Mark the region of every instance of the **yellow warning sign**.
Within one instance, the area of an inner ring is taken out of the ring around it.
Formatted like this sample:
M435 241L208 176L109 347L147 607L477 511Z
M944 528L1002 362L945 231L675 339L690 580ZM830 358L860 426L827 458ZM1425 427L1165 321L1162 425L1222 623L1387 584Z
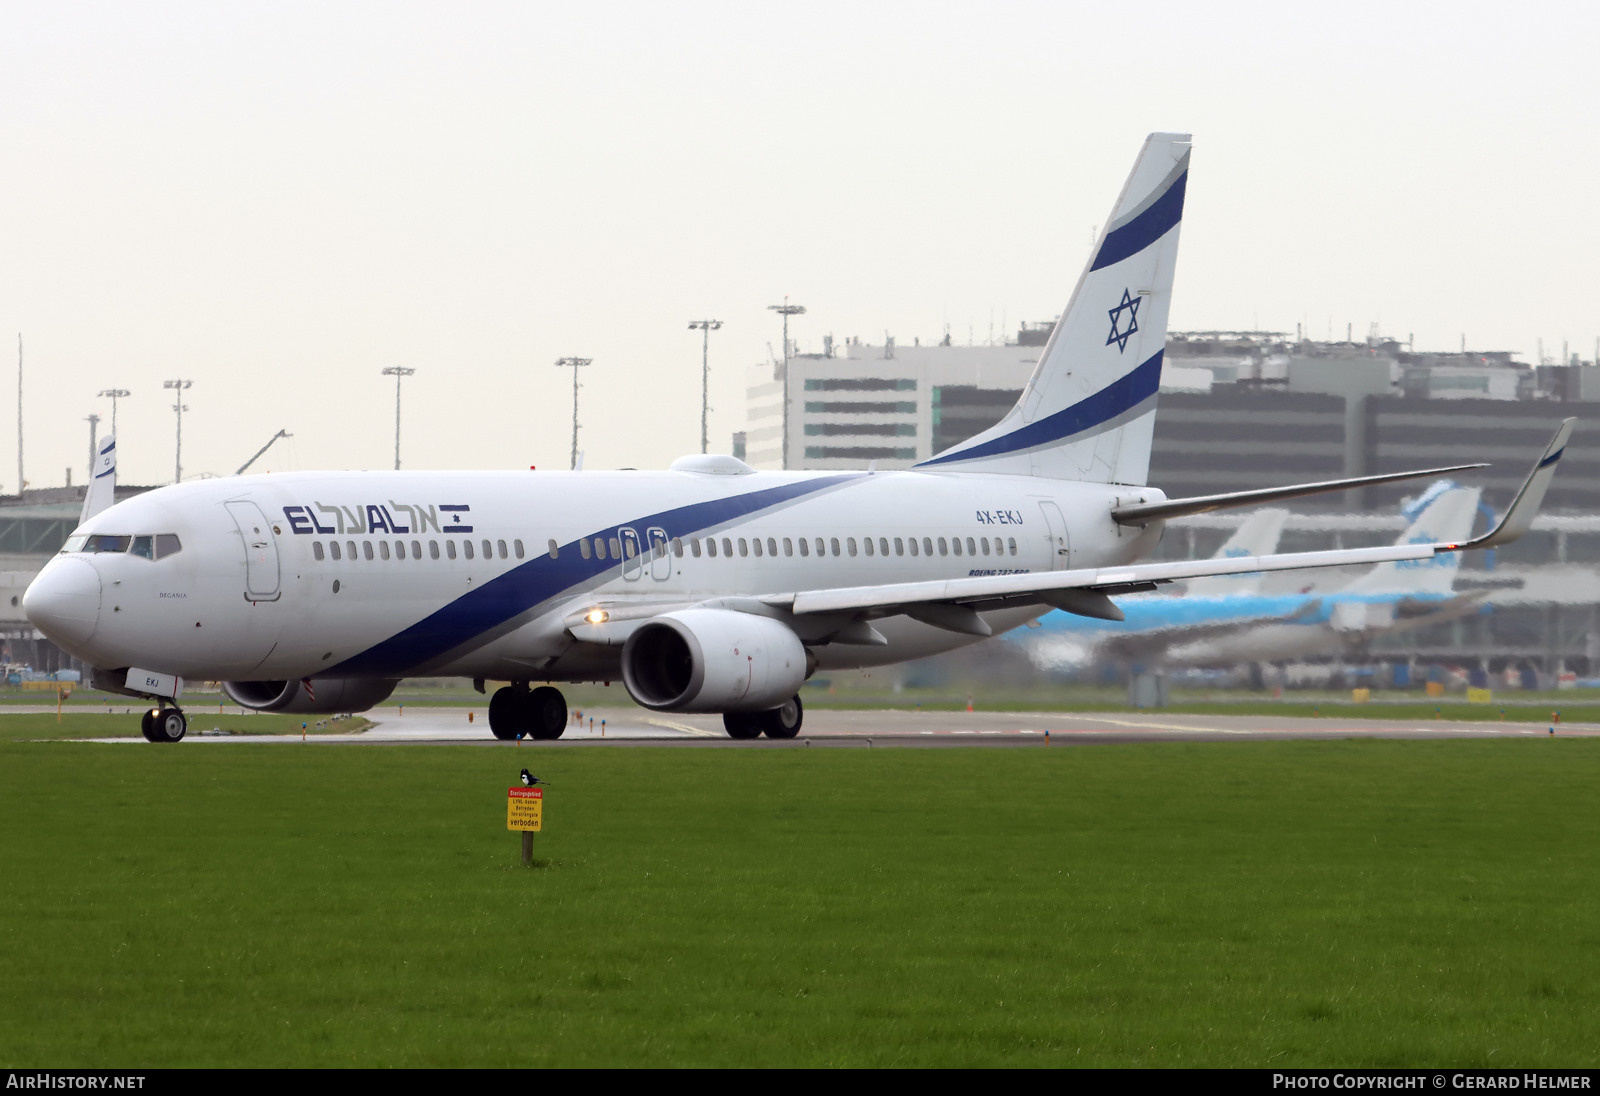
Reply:
M513 787L508 789L507 830L538 832L542 830L542 806L543 788Z

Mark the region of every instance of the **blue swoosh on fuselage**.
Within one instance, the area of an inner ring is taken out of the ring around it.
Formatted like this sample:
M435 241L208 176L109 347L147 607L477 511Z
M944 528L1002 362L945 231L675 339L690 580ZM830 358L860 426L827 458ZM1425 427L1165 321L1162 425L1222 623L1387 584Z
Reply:
M363 676L401 676L444 655L553 598L571 593L621 570L619 561L583 558L576 540L560 545L556 559L545 552L482 584L393 636L320 673L316 677ZM642 537L652 526L667 530L669 537L690 536L796 498L864 477L865 473L852 473L800 482L677 507L599 529L585 536L610 538L623 528L633 528ZM650 562L642 556L635 562L646 568Z

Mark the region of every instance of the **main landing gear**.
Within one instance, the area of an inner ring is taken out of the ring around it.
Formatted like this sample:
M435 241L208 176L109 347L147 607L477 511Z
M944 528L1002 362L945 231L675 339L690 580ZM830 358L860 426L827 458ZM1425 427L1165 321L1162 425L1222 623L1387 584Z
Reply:
M553 740L561 737L567 725L568 711L562 692L547 685L529 691L526 683L514 683L496 691L491 698L488 713L489 728L497 739L508 740L526 737L542 740Z
M795 696L778 708L766 711L752 712L728 712L723 715L724 726L729 736L735 739L754 739L764 734L770 739L792 739L797 736L803 721L803 706L799 697Z
M164 705L157 708L147 710L142 716L141 731L145 740L156 743L176 743L185 737L187 730L187 719L183 712L175 706L169 707Z

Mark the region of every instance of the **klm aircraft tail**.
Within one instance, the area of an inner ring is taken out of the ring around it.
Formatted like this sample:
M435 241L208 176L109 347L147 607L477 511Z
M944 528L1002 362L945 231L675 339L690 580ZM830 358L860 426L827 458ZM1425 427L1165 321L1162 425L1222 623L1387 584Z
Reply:
M1250 515L1215 555L1219 559L1266 555L1276 552L1288 511L1276 508L1259 510ZM1209 576L1190 580L1183 588L1186 597L1222 597L1245 596L1257 593L1263 577L1261 571L1235 574Z
M1147 139L1086 267L1016 406L993 427L923 463L920 467L1033 475L1072 480L1145 485L1190 155L1189 134L1155 133Z
M1341 591L1348 594L1376 594L1403 593L1409 595L1447 597L1451 594L1462 556L1461 552L1444 552L1427 559L1380 563ZM1426 505L1396 543L1400 545L1432 543L1460 543L1469 539L1482 489L1474 487L1456 487L1438 493Z

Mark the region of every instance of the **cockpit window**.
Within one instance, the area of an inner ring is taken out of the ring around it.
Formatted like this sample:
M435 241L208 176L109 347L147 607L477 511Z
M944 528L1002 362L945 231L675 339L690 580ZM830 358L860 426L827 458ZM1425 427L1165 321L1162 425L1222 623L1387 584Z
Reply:
M88 536L86 545L83 550L90 553L122 553L128 550L132 537L124 535L110 535L100 534Z
M157 558L164 558L176 554L182 550L181 542L178 536L173 534L162 534L155 537L157 553Z
M130 554L148 559L154 559L154 545L152 536L145 535L133 537Z
M85 535L80 534L78 535L70 536L60 550L62 554L82 552L89 538Z
M171 534L133 536L101 534L77 534L68 538L60 552L64 553L126 553L146 559L164 558L183 550L178 536Z

